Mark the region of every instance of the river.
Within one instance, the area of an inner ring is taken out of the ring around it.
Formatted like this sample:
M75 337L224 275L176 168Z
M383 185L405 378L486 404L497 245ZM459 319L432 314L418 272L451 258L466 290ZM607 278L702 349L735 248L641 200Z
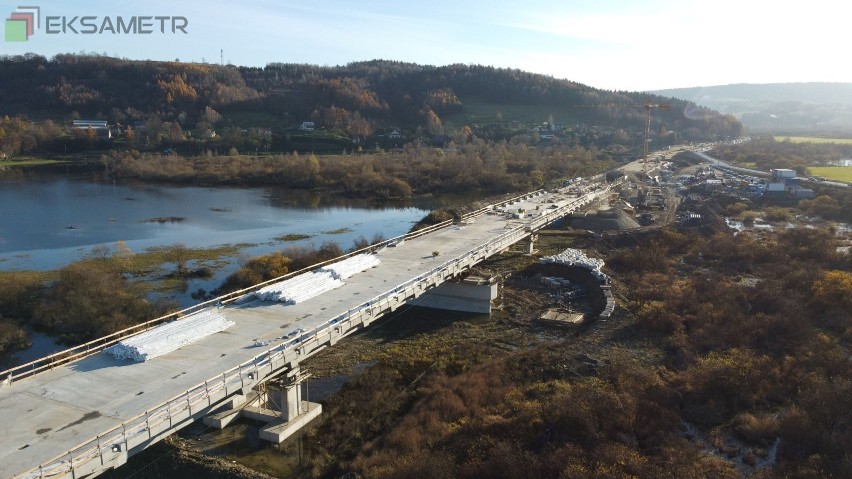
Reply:
M259 254L282 248L275 238L288 234L311 235L309 239L295 244L317 244L330 239L347 249L358 236L372 237L376 232L388 238L404 233L434 205L434 200L382 203L342 198L325 192L306 192L273 187L200 187L105 183L92 180L91 174L47 174L0 180L0 270L52 270L83 258L99 245L111 246L122 240L133 252L181 243L188 247L211 247L219 245L250 244L242 253Z

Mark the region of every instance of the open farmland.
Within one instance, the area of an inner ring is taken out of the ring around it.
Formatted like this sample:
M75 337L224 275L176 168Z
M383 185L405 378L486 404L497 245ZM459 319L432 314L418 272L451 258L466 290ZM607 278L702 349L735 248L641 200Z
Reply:
M852 139L844 138L830 138L810 137L788 136L776 136L775 141L781 142L788 141L794 143L827 143L848 144L852 144Z
M852 167L836 166L829 167L809 167L808 170L811 175L823 177L828 180L847 182L852 182Z

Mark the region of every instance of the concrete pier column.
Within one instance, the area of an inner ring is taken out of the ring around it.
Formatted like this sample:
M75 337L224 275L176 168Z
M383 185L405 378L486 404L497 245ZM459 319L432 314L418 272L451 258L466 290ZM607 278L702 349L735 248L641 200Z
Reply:
M526 250L526 254L531 255L533 255L536 251L534 246L535 242L538 238L538 235L534 234L530 234L528 241Z
M302 413L302 404L301 381L297 380L300 375L300 368L297 367L287 373L287 379L284 386L280 389L273 390L270 394L274 396L272 400L280 411L282 420L291 421Z
M272 418L268 419L269 424L260 430L259 437L263 440L275 443L281 443L322 413L322 408L320 404L303 400L301 387L302 383L309 378L309 374L302 373L298 366L286 373L286 377L267 388L267 401L268 407L267 411L273 414Z

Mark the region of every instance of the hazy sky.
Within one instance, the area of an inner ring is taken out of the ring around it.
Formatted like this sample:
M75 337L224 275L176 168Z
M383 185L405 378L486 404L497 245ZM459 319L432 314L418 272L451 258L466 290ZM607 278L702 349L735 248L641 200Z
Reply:
M7 20L19 5L41 7L42 25L26 43L0 42L0 53L17 54L32 52L47 56L65 52L94 52L134 59L174 60L219 63L222 48L225 61L238 65L261 66L275 61L335 65L375 58L438 65L457 63L511 67L567 79L603 89L640 90L725 84L815 81L852 82L852 65L844 60L849 41L847 7L836 0L787 1L741 0L544 0L528 2L501 0L479 1L259 0L238 1L100 1L18 0L0 7L0 15ZM179 33L162 35L158 21L150 35L82 34L46 34L46 16L64 16L68 22L75 16L95 15L100 26L105 16L183 16L188 20L187 34Z

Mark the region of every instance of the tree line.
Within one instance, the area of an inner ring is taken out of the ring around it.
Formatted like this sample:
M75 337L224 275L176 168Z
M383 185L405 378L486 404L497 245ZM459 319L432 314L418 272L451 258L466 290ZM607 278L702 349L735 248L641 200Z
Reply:
M243 155L223 156L207 155L187 157L154 155L129 152L115 152L102 158L107 176L115 178L202 184L278 184L298 188L330 188L347 195L386 198L410 197L414 194L478 190L490 193L502 193L535 189L554 179L603 172L615 165L611 152L559 146L544 149L532 148L520 143L490 142L474 138L459 138L460 143L451 142L446 149L438 149L421 142L407 144L401 150L369 155L321 155L292 153L256 157Z
M0 113L34 123L32 131L48 120L64 126L73 118L102 119L121 126L130 148L177 148L202 143L225 152L231 148L288 151L287 133L304 121L313 120L317 126L359 142L400 128L408 139L454 133L442 129L443 118L463 112L469 99L501 104L578 107L571 120L585 125L604 125L608 130L644 131L644 110L634 107L647 101L672 104L671 110L654 112L651 129L661 142L702 141L739 136L743 127L732 117L701 109L688 102L636 93L604 91L570 81L509 69L462 65L439 67L384 61L363 62L334 67L309 65L275 64L257 68L174 62L134 61L95 55L62 54L51 58L31 54L0 57ZM3 149L17 153L36 150L67 153L70 144L3 142ZM509 140L508 133L487 124L467 126L481 138ZM635 143L635 138L614 137L600 138L597 146ZM81 150L105 145L71 144L72 149Z

